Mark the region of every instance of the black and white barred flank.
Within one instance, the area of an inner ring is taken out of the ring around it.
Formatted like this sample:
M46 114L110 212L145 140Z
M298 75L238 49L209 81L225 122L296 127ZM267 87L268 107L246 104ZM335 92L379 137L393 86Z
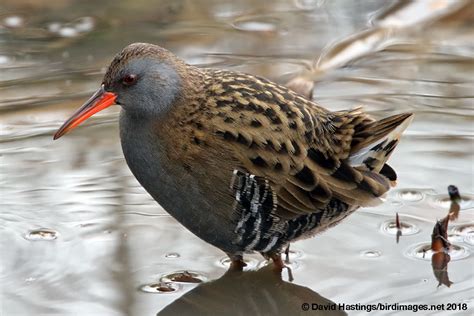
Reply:
M305 233L313 230L319 226L330 222L335 218L341 217L341 215L348 211L348 205L336 199L332 199L324 209L317 212L306 215L302 215L296 218L285 221L274 215L277 205L277 197L270 184L266 179L237 170L234 173L231 188L235 195L235 203L234 208L236 216L235 222L236 224L234 232L238 235L234 243L241 247L243 252L257 251L263 253L279 253L287 243L299 237Z
M236 203L234 208L237 215L237 223L234 231L237 235L235 242L243 248L243 251L252 251L269 252L277 242L279 238L276 230L279 220L273 213L277 205L276 196L267 180L235 169L233 177L232 188L235 195Z

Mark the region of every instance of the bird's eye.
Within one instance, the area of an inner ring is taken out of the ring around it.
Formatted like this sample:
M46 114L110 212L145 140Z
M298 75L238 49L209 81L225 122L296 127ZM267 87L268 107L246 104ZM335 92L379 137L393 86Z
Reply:
M137 75L133 74L127 74L129 75L125 75L122 79L122 83L127 86L130 86L136 83L137 79Z

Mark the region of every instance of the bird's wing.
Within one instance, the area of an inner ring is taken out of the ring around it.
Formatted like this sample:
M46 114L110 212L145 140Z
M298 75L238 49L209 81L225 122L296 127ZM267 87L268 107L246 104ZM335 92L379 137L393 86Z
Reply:
M368 167L363 157L367 158L378 150L387 154L382 157L378 156L378 163L383 165L396 144L382 143L381 149L375 146L386 139L396 127L406 120L406 116L394 117L385 121L375 121L358 109L342 112L330 112L284 87L279 86L264 79L242 74L223 72L218 73L219 81L209 86L207 126L213 126L213 133L234 148L235 153L242 165L252 174L269 180L276 193L278 202L277 215L289 218L302 214L312 213L323 209L332 198L337 198L351 205L366 205L389 190L389 179L380 173L372 167ZM356 164L350 162L352 154L361 154Z

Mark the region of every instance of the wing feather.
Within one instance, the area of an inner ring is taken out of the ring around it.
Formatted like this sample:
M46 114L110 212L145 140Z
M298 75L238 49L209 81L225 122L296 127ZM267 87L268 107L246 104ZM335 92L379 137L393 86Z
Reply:
M397 115L377 122L358 108L349 111L331 112L304 98L284 87L279 86L264 79L244 74L219 72L220 82L213 82L214 93L208 97L226 100L210 103L216 115L207 119L215 135L225 140L225 143L233 148L236 156L250 173L269 180L276 193L278 204L275 214L285 217L290 217L322 211L334 197L348 204L359 206L368 205L387 191L390 187L388 178L369 168L351 165L350 158L351 154L359 152L373 143L387 138L394 129L405 121L408 115Z

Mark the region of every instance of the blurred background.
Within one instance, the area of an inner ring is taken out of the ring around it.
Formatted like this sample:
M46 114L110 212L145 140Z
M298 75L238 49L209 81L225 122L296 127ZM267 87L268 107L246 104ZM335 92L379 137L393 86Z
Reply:
M239 1L198 0L151 1L2 0L0 4L0 292L1 315L155 315L172 302L176 306L183 294L198 291L195 282L219 279L229 265L223 253L193 236L156 204L133 178L124 161L118 140L117 106L100 113L65 138L52 142L53 131L99 86L107 64L127 43L148 42L163 46L196 66L233 69L259 75L313 94L313 100L334 111L359 105L378 118L406 111L415 112L415 119L389 162L399 175L398 187L390 192L383 205L359 210L341 224L319 236L293 244L290 256L295 284L336 303L465 304L467 309L450 311L458 315L472 315L474 306L474 177L474 110L474 2L467 0L382 1L314 0ZM434 222L446 215L449 205L446 186L456 184L462 194L460 218L448 226L449 239L453 245L444 281L432 269L429 248ZM200 291L196 305L212 309L213 291ZM247 259L249 270L265 266L264 259L254 254ZM394 219L397 211L403 224L399 244L395 240ZM193 277L178 281L172 276L185 270ZM301 300L288 308L301 313ZM232 282L219 291L232 290ZM351 316L366 312L348 311Z

